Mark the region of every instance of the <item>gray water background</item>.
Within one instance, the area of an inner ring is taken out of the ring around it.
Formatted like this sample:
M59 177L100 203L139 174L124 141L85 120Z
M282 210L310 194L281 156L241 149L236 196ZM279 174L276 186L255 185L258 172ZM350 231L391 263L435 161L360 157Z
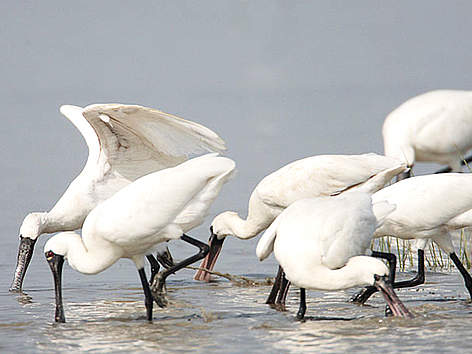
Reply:
M41 2L4 0L0 4L0 90L2 107L0 137L2 223L0 237L3 253L0 263L0 352L78 351L117 352L156 350L171 352L195 350L199 352L218 351L232 352L373 351L457 352L468 348L472 319L471 306L458 273L428 273L425 287L399 292L402 299L417 316L413 321L383 318L383 302L378 296L372 301L373 307L356 308L345 301L354 290L329 293L309 291L308 316L322 316L324 320L299 323L293 320L297 307L297 288L290 293L288 312L278 313L263 304L269 287L239 288L226 281L207 284L193 282L191 270L169 278L170 305L166 310L155 309L153 324L144 321L143 296L134 264L124 259L98 276L83 276L65 266L64 293L68 324L52 324L54 298L51 275L41 251L47 236L41 237L24 285L29 298L7 293L16 259L19 226L27 212L49 210L84 165L88 151L79 133L58 111L59 104L84 105L101 102L134 103L153 107L199 122L217 131L227 141L228 155L237 162L238 174L219 195L205 224L189 233L205 241L211 217L224 210L235 210L245 216L249 194L262 177L290 161L315 154L382 152L381 127L385 116L408 97L437 88L471 89L472 48L470 16L472 5L469 1L310 1L239 1ZM259 264L254 253L256 241L227 240L216 269L260 279L275 275L276 264L273 258ZM176 242L170 247L178 259L194 250ZM414 171L419 174L434 170L435 166L421 165Z

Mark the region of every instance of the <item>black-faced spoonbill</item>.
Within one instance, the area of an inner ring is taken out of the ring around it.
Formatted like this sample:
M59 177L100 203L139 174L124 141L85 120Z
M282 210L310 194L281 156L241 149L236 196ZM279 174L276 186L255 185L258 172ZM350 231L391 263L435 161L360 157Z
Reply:
M20 243L16 270L10 291L21 291L24 276L31 258L36 240L42 233L53 233L61 231L71 231L81 228L86 217L93 208L136 179L149 173L174 166L186 160L189 154L212 151L217 152L225 149L224 142L214 132L203 126L154 109L134 105L112 104L95 104L84 108L67 105L60 108L61 112L70 120L83 136L89 148L89 156L84 168L49 212L33 213L26 216L20 229Z
M425 93L409 99L389 114L385 120L383 127L383 134L385 155L397 158L407 163L410 168L416 162L432 162L450 166L440 172L446 172L450 171L461 172L461 162L464 156L472 147L472 91L446 90L438 90ZM408 170L402 178L408 177L410 172Z
M293 162L285 166L262 179L251 194L247 219L243 220L235 212L227 211L216 216L212 223L210 241L210 252L201 264L201 268L212 270L226 236L232 235L242 239L249 239L254 237L269 226L272 222L284 209L297 200L304 198L335 195L348 190L363 189L372 193L380 189L394 177L407 169L404 164L395 159L371 153L359 155L322 155L310 157ZM277 303L283 305L288 285L279 266L278 274L267 303L272 304ZM210 280L210 273L203 271L198 271L194 278L198 280ZM279 293L280 288L285 289Z
M374 237L393 236L404 239L417 239L418 255L418 275L410 281L399 282L394 284L395 288L415 286L424 283L424 250L428 239L433 240L442 250L448 254L463 277L467 289L472 298L472 278L460 261L454 250L449 231L472 226L472 174L448 173L413 177L403 180L375 193L372 197L374 202L382 200L396 205L396 210L387 216L382 226L375 231ZM375 290L370 288L357 295L353 300L355 302L364 303Z
M349 191L338 196L303 199L295 202L282 212L265 232L257 245L256 253L260 260L267 258L273 251L288 280L301 288L300 297L300 306L296 319L303 319L306 311L305 288L331 291L344 289L367 284L374 286L382 292L394 315L411 317L411 315L395 294L388 278L389 270L383 262L372 257L363 256L368 252L375 228L381 224L386 215L392 212L395 206L386 202L372 203L370 194L356 191Z
M201 224L211 204L218 194L224 183L230 178L236 164L230 159L209 154L185 162L175 167L155 172L140 178L122 189L92 210L87 217L82 228L82 237L73 232L64 232L54 236L47 241L44 251L54 276L56 296L56 322L66 322L62 304L61 273L64 258L68 259L70 266L81 273L96 274L109 267L121 258L128 258L134 261L138 270L144 291L147 320L152 321L153 297L164 302L162 290L166 277L178 270L204 257L208 251L208 245L185 235L186 232ZM144 256L151 253L158 243L179 238L200 248L199 253L158 274L152 288L158 294L152 294L144 270Z

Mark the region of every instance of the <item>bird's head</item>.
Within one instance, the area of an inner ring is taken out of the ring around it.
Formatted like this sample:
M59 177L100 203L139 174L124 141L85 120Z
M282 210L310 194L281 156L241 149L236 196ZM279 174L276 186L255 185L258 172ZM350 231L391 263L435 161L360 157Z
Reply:
M211 225L210 230L209 246L210 248L209 252L201 264L200 268L212 271L216 263L216 261L222 248L226 236L234 234L231 228L231 220L238 217L237 213L229 211L226 211L215 217ZM206 281L210 281L210 273L204 270L198 270L194 277L195 280Z
M77 242L81 242L81 238L78 234L74 232L69 231L67 232L62 232L50 238L45 244L44 249L45 254L50 253L67 258L70 251L71 246L72 246Z
M375 279L375 275L388 278L389 273L389 269L383 262L378 259L372 257L366 256L359 256L350 258L346 266L351 269L358 279L358 285L364 286L369 285L374 286Z
M238 213L230 211L226 211L216 216L213 220L211 226L211 235L219 240L223 240L226 236L230 235L234 235L231 225L233 224L233 219L239 219Z
M395 316L404 317L413 317L412 315L399 299L393 289L392 283L389 279L389 269L383 262L376 258L364 256L351 257L346 266L349 266L352 270L354 275L356 274L360 285L370 285L376 287L381 293Z
M43 232L45 226L47 222L47 213L41 212L34 212L36 213L31 213L26 216L20 228L20 237L28 238L34 240L36 240Z

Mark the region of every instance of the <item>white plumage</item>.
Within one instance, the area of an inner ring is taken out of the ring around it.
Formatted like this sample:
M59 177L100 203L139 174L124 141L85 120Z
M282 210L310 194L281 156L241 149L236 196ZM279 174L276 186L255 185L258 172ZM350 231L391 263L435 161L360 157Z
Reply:
M77 176L51 210L46 213L32 213L27 215L20 228L21 241L17 267L11 290L20 291L24 275L37 237L43 233L52 233L60 231L71 231L81 228L86 217L96 205L112 196L119 190L141 176L166 168L175 166L184 161L192 154L208 151L220 151L225 149L224 142L211 130L203 126L154 109L134 105L112 104L95 104L84 108L68 105L62 106L60 110L77 128L83 136L89 149L89 155L83 171Z
M467 151L472 148L472 91L444 90L437 90L414 97L406 101L387 116L383 126L383 132L385 155L397 158L412 166L416 162L431 162L449 165L455 173L461 171L461 160Z
M225 212L218 215L212 222L212 234L221 242L215 242L214 248L221 247L222 240L228 235L232 235L241 239L250 239L266 229L279 214L292 203L303 198L336 195L348 190L361 190L374 192L380 189L395 176L405 170L406 166L397 160L392 158L371 153L360 155L322 155L310 157L293 162L272 173L261 180L252 193L249 202L248 215L246 220L241 219L235 212ZM210 252L202 264L202 268L212 269L216 261L219 250ZM210 274L199 270L194 279L203 280L209 280Z
M338 290L356 286L377 284L375 276L384 277L390 272L383 262L374 258L363 256L369 247L376 227L382 223L386 216L394 210L395 206L388 203L382 202L377 206L374 214L370 193L350 191L337 196L303 199L295 202L282 212L265 232L258 243L256 253L260 260L264 259L273 251L277 260L284 271L288 280L302 288L326 290ZM400 310L399 315L407 315ZM301 300L304 302L304 293Z
M396 205L396 210L387 216L383 225L375 231L374 237L393 236L403 239L417 239L416 245L418 249L418 274L412 279L394 284L396 288L415 286L424 283L424 252L428 239L432 239L444 251L449 255L464 278L465 284L472 297L472 278L464 267L455 253L450 231L465 227L472 226L472 174L448 173L413 177L401 181L376 192L372 197L373 201L386 201ZM365 291L356 296L354 301L364 303L373 291Z
M85 220L82 231L82 239L78 234L71 232L59 233L48 240L44 249L49 258L55 256L64 256L72 267L82 273L93 274L103 271L121 258L129 258L133 260L140 271L144 273L144 256L150 253L157 244L170 240L181 238L186 232L202 223L212 202L217 196L223 185L231 176L235 166L232 160L212 154L208 154L185 162L177 166L149 174L128 185L92 210ZM148 286L144 276L144 283Z

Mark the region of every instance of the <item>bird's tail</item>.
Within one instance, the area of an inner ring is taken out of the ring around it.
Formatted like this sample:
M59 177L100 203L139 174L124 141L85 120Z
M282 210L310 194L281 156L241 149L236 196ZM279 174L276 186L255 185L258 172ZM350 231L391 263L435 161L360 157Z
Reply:
M278 225L280 220L280 214L272 223L267 229L261 237L257 245L256 254L260 261L262 261L268 257L273 251L274 247L274 243L276 238Z

